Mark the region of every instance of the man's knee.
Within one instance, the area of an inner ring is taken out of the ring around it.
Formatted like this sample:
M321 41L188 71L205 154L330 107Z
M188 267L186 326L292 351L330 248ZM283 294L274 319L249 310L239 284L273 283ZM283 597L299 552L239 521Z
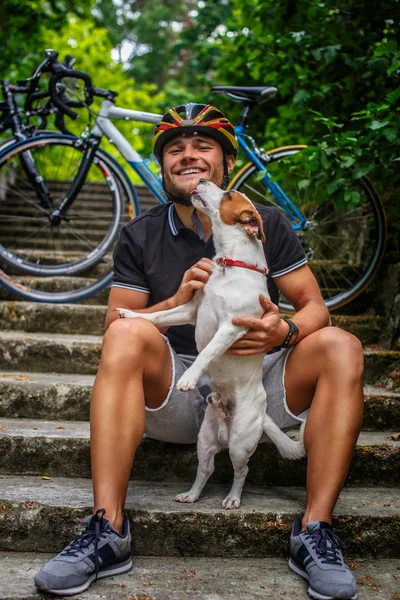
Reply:
M364 368L364 358L362 345L359 339L355 336L341 329L334 327L327 327L319 330L319 350L323 359L323 364L326 369L333 367L338 366L346 372L357 378L361 378Z
M150 322L140 318L132 319L119 319L112 322L104 335L101 362L116 367L120 366L128 361L131 364L136 364L144 359L147 349L159 339L161 339L161 335L157 328Z

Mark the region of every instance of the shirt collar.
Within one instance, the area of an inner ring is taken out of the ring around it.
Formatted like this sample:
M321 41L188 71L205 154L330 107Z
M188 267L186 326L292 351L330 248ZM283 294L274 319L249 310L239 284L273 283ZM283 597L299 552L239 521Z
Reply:
M188 229L182 222L179 217L176 210L175 206L172 202L168 209L168 221L171 233L175 237L183 231ZM192 216L192 223L196 226L197 230L196 232L200 240L204 240L205 234L199 218L195 210Z

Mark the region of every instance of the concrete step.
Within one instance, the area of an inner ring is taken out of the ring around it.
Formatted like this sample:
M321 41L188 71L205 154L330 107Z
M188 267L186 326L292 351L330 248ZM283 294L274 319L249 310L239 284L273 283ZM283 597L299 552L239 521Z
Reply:
M168 600L277 600L308 600L307 584L289 570L286 558L255 558L151 557L135 556L133 569L125 575L98 580L88 591L78 596L83 600ZM50 597L38 593L33 584L33 576L52 555L33 553L0 553L0 577L2 584L1 599L14 600L31 600ZM400 573L400 559L361 559L355 558L350 565L358 584L358 600L392 600L396 598Z
M175 495L188 488L182 482L154 483L135 481L128 490L126 512L133 529L133 554L152 556L261 557L286 557L288 540L293 521L302 512L305 502L305 489L292 487L258 487L247 484L244 489L241 508L229 511L221 509L221 502L229 490L229 486L208 484L200 500L193 505L174 502ZM90 479L61 479L43 480L38 477L11 477L0 478L0 522L1 528L0 551L48 552L59 552L82 529L82 519L91 511L92 491ZM400 558L400 542L398 534L400 523L400 488L392 489L382 488L345 488L341 493L335 509L334 531L346 542L346 557L375 557L379 551L379 558Z
M77 421L56 421L1 418L0 423L0 474L7 475L13 474L58 477L91 477L90 456L89 423ZM397 486L400 480L400 443L391 439L392 432L361 432L346 483L352 486L378 485ZM182 445L165 443L146 438L138 448L132 473L134 478L162 481L194 480L197 467L196 445ZM259 485L305 485L306 460L290 461L282 459L272 444L262 443L250 459L247 481ZM232 467L227 451L217 454L215 472L210 480L219 483L230 483L232 478ZM292 437L298 437L298 430L287 433Z
M56 333L77 333L97 335L102 335L104 331L104 321L107 308L103 305L87 306L80 304L67 304L63 305L43 304L24 302L4 302L0 303L0 330L21 330L29 332ZM354 334L365 344L371 344L378 343L384 323L384 317L372 316L349 317L332 315L332 324Z
M101 350L102 336L36 333L28 333L17 331L1 331L0 336L0 370L8 371L14 369L16 365L22 365L25 372L51 372L81 374L93 374L97 371ZM373 385L379 382L383 385L387 383L392 391L400 391L400 351L392 351L373 346L364 348L365 362L365 384Z
M94 380L94 375L81 375L42 373L29 373L15 371L11 372L0 372L0 417L44 419L60 419L82 421L89 419L89 408L91 392ZM363 428L367 430L400 430L400 393L371 386L365 386L365 410Z

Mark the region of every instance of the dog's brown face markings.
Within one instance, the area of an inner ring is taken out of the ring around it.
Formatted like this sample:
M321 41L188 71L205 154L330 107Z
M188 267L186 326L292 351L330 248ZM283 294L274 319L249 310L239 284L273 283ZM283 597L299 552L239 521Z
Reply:
M251 203L244 195L239 192L233 190L226 193L222 199L220 205L220 215L221 219L225 224L230 225L240 224L246 231L249 237L255 236L264 243L266 242L262 220L259 214Z

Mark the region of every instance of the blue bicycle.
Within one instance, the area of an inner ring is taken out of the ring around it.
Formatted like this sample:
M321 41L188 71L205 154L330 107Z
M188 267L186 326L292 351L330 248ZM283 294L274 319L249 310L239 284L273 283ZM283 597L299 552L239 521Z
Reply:
M111 119L131 120L156 124L162 115L115 107L115 92L94 87L88 74L66 68L50 76L49 87L52 102L60 112L75 119L77 113L64 101L68 94L78 96L76 82L83 81L82 95L76 99L76 106L84 104L89 107L94 97L103 98L101 108L91 128L78 138L71 135L46 133L13 144L0 151L0 225L2 232L0 248L0 280L4 297L11 293L27 300L56 303L75 302L95 294L110 284L112 279L112 251L122 225L141 211L137 193L125 171L115 159L100 147L105 135L130 165L158 202L166 202L161 181L113 123ZM304 145L294 145L265 152L246 134L250 110L275 96L277 89L272 87L248 87L216 86L211 91L224 94L243 105L242 115L236 128L240 149L248 162L234 177L229 187L242 191L254 202L276 206L286 215L300 239L328 307L334 309L350 301L366 287L378 269L385 248L386 224L382 203L369 180L365 177L354 181L359 199L357 206L336 211L332 201L319 198L305 183L301 157ZM294 310L285 299L281 297L280 308L284 311ZM61 81L69 77L75 82L72 91ZM34 166L33 171L27 168L26 156Z

